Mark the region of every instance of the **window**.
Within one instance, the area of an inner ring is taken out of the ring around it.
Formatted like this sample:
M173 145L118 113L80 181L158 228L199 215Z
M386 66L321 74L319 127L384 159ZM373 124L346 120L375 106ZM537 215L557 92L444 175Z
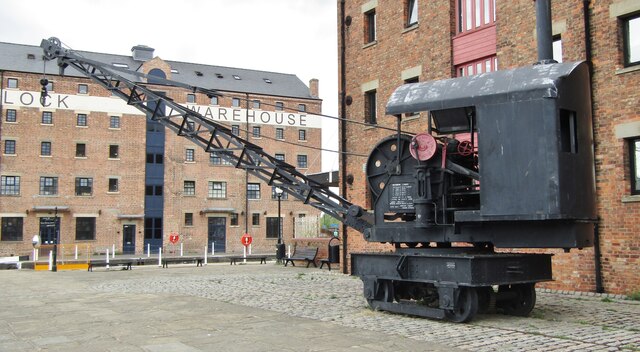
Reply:
M75 195L78 196L91 196L92 194L92 188L93 182L92 178L81 178L79 177L75 179Z
M76 149L75 156L78 157L86 157L86 144L82 143L76 143Z
M184 218L184 226L193 226L193 213L185 213Z
M260 184L258 183L248 183L247 186L247 199L260 199Z
M301 112L306 112L306 105L304 104L298 104L298 111Z
M279 222L277 217L267 217L266 220L267 221L266 226L267 226L266 231L266 238L271 238L275 239L279 237L279 234L283 224L282 218L281 217Z
M276 200L278 199L276 189L277 188L276 186L272 186L272 190L271 199ZM288 193L282 191L280 200L287 200L288 198Z
M10 195L15 196L20 195L20 176L1 176L0 195Z
M188 196L194 196L195 194L195 181L184 181L184 186L183 195Z
M365 92L364 102L365 102L364 112L365 114L365 122L372 124L377 124L376 113L376 92L377 91L373 90Z
M307 162L307 155L297 155L297 163L299 168L306 168L308 167Z
M409 27L415 24L417 24L418 20L418 16L417 3L418 0L406 0L406 26Z
M280 111L284 110L284 103L282 102L276 102L275 105L275 109L276 111Z
M196 102L196 98L195 94L187 94L187 103L194 103Z
M240 107L240 99L238 98L232 98L232 106L235 107Z
M78 94L88 94L88 85L84 84L79 84L78 87Z
M6 122L17 122L17 111L14 109L7 109L6 112Z
M108 181L108 192L113 193L115 193L119 191L119 180L116 178L109 178Z
M109 128L114 129L119 129L120 127L120 117L118 116L110 116L110 121Z
M163 154L158 154L148 153L146 156L146 163L151 164L163 164Z
M240 132L239 127L239 125L232 125L232 129L231 130L232 134L238 136Z
M640 14L636 14L630 17L622 19L623 29L624 55L624 65L627 66L640 65Z
M23 217L3 217L1 223L1 241L23 241Z
M302 129L298 131L298 140L301 141L306 141L306 130Z
M557 61L559 63L563 62L562 59L562 42L561 37L562 36L558 35L553 37L552 48L553 56L553 60Z
M640 194L640 137L633 139L629 140L629 151L630 169L631 173L630 177L631 183L631 194L637 195Z
M76 241L91 240L95 240L96 217L76 217Z
M238 213L231 213L230 216L230 226L238 226L239 223L238 218Z
M190 148L187 148L185 152L185 161L188 162L194 162L195 160L195 150Z
M163 225L163 218L145 218L144 233L144 239L162 239Z
M230 165L232 164L228 161L223 159L220 155L224 153L225 152L213 152L211 153L210 154L210 162L214 165Z
M578 153L578 148L577 123L576 112L564 109L560 109L559 120L560 118L560 135L561 141L560 150L563 152L575 154Z
M253 100L252 103L253 108L256 109L260 109L261 105L261 104L260 100Z
M85 114L78 114L77 117L77 126L87 127L87 115Z
M254 138L260 138L261 136L261 127L257 126L253 126L252 130L252 134Z
M145 195L148 196L162 196L163 192L163 186L161 185L146 185L145 188Z
M210 99L210 105L217 105L219 104L218 99L218 97L216 96L212 96Z
M282 128L276 128L275 133L275 138L279 140L283 140L284 138L284 129Z
M53 82L49 81L46 85L46 90L49 92L55 91L54 90Z
M15 155L16 153L16 141L14 140L5 140L4 150L4 154Z
M456 66L456 70L458 77L466 76L470 76L476 74L497 71L498 67L497 57L494 56L489 57L469 62Z
M42 195L57 195L58 187L58 178L56 177L40 177L40 187L39 194Z
M7 88L18 88L18 79L12 78L8 78L7 81Z
M115 159L119 158L119 146L117 145L109 145L109 158L111 159Z
M226 198L226 182L209 181L208 193L208 197L211 198L215 198L222 199Z
M275 159L281 161L285 162L285 154L277 153L275 155Z
M43 156L51 156L51 142L47 142L41 142L41 148L40 155Z
M41 123L44 124L50 125L53 124L53 113L49 111L43 111L42 116Z
M260 224L260 214L258 213L252 213L252 226L259 226Z
M483 26L490 25L494 23L496 19L495 0L458 0L457 4L458 12L457 21L458 19L458 32L460 33L473 30Z
M365 13L365 44L370 43L372 43L376 41L376 15L375 10L371 10L371 11Z

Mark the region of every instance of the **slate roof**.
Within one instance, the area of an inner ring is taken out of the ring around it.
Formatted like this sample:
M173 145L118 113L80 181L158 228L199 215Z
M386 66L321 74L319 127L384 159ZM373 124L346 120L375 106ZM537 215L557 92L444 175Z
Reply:
M295 74L289 74L254 70L219 66L164 60L172 69L178 71L172 73L172 79L179 82L195 86L229 92L234 92L308 99L319 99L310 95L309 89ZM43 70L42 50L39 46L0 42L0 70L24 72L42 74ZM143 62L133 60L132 56L119 55L81 51L76 52L87 58L107 64L125 64L131 70L137 70ZM50 75L59 75L59 70L54 60L46 63L46 73ZM70 76L85 77L76 71L68 68L64 74ZM239 76L239 80L234 78L234 75Z

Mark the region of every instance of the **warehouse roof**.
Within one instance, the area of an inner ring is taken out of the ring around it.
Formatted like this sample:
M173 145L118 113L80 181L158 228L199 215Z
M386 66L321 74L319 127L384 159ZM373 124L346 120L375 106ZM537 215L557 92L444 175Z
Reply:
M296 75L246 69L191 63L163 60L172 67L171 79L189 85L224 91L308 99L319 99L310 95L309 89ZM24 72L41 74L43 70L43 52L41 46L0 42L0 70ZM144 61L134 60L133 56L119 55L80 51L75 52L87 58L116 67L132 70L137 70ZM54 60L46 64L46 72L49 76L59 74L58 68ZM85 77L74 69L69 68L65 71L65 75L70 76ZM132 49L146 49L146 53L153 53L153 49L145 46L136 46ZM132 79L132 75L126 78Z

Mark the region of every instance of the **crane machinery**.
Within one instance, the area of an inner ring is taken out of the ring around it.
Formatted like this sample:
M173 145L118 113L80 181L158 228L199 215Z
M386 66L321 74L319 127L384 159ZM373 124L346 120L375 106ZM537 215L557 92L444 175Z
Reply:
M585 63L551 63L466 77L403 85L393 93L387 105L387 114L397 116L398 133L383 139L372 148L364 169L373 204L371 212L354 204L297 171L295 167L268 154L261 147L233 134L230 129L154 91L145 84L132 81L123 69L91 60L63 47L56 37L41 41L46 60L56 60L61 71L70 66L146 114L147 119L160 123L178 135L188 139L208 152L233 151L219 155L261 180L330 215L363 234L365 241L391 244L395 251L387 253L351 253L351 273L362 278L365 298L371 308L457 322L469 322L478 312L494 307L505 313L520 316L528 315L535 305L535 283L552 279L551 254L500 252L495 248L581 248L593 245L595 213L595 191L588 70ZM423 132L413 136L402 132L399 127L403 113L428 111L428 120ZM170 81L162 82L212 96L219 92Z

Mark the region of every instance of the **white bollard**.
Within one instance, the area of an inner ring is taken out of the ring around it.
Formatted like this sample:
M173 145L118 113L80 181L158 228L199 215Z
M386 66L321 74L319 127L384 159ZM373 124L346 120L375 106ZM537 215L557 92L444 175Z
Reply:
M291 245L288 245L287 259L288 258L292 257L291 256Z
M248 247L249 249L248 254L251 255L252 253L252 246L251 243Z
M246 263L247 250L247 246L243 246L243 258L246 258L244 259L243 259L243 263L247 264Z
M34 247L33 252L32 258L34 263L37 261L37 251Z
M49 264L49 268L48 270L52 271L53 261L53 252L51 249L49 252L49 261L48 259Z
M75 255L74 257L76 261L78 258L78 247L79 246L75 245Z
M205 253L204 258L204 265L208 265L207 264L208 259L207 261L208 253L208 249L205 245L204 255ZM213 247L212 250L213 252Z
M181 243L180 246L180 255L182 258L183 254L183 243Z
M115 258L115 244L113 244L112 247L112 258Z
M150 257L150 245L148 242L147 249L147 257Z
M212 243L211 255L214 256L215 254L215 243Z
M107 248L106 251L106 268L108 271L109 267L109 248Z
M162 249L160 246L158 249L158 266L162 266Z

